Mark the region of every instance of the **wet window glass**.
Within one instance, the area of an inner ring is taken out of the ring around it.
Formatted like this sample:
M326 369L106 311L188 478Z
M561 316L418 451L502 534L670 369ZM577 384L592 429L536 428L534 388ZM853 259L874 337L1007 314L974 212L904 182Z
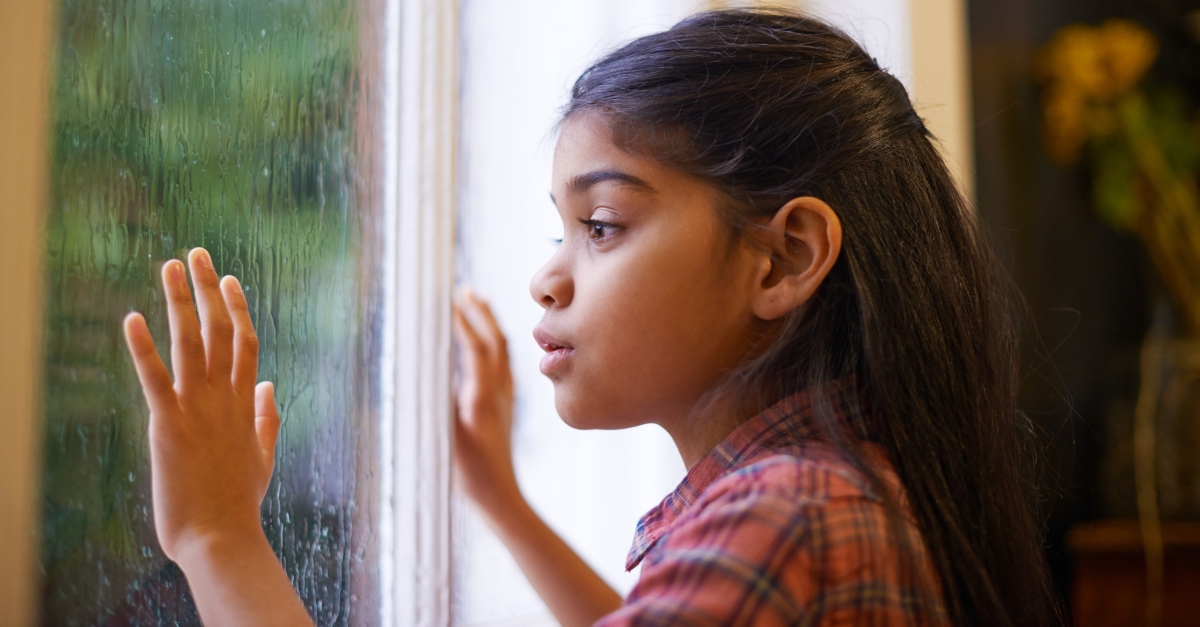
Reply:
M365 0L64 0L59 4L52 117L52 187L44 262L47 276L41 616L46 625L199 624L182 573L162 555L155 540L149 486L147 411L121 337L120 319L133 308L145 313L163 356L167 356L167 321L158 276L162 263L198 245L209 248L219 273L237 275L245 288L261 341L260 379L275 380L283 417L274 478L262 510L267 535L317 624L358 624L378 621L378 562L373 520L379 509L377 470L379 317L378 164L377 46L372 44L375 7Z

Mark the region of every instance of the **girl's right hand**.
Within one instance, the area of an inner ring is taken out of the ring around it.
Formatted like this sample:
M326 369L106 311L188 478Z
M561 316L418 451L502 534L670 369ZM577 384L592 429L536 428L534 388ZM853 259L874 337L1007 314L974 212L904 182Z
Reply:
M460 487L494 524L498 522L523 502L516 480L512 459L511 437L514 390L505 337L500 329L488 304L465 288L460 290L453 306L453 330L460 349L461 378L456 399L454 461Z
M235 277L218 277L208 252L198 247L187 255L197 296L194 304L182 262L173 259L163 265L163 283L170 324L172 374L161 359L142 315L131 312L124 321L126 339L150 412L149 435L155 529L165 555L176 561L213 541L264 539L259 509L271 478L280 423L271 383L257 384L258 344L245 297Z
M173 372L167 371L141 314L128 314L124 324L127 342L150 410L149 434L151 475L155 527L163 552L182 568L204 625L312 625L311 619L273 551L262 528L260 507L273 471L275 442L281 425L271 383L257 384L258 345L246 299L236 278L218 278L207 250L196 248L187 255L197 296L194 304L182 262L170 259L163 267L163 280L170 325Z

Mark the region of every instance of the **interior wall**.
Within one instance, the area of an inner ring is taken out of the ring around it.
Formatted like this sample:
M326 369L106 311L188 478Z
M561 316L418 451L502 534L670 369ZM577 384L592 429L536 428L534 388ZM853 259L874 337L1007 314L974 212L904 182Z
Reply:
M912 82L912 97L929 130L938 140L942 153L963 191L971 198L974 192L974 164L966 6L963 0L910 0L913 77Z
M917 110L936 139L939 149L963 191L971 198L974 187L974 161L971 122L971 90L969 72L965 0L792 0L788 2L759 3L774 6L792 6L826 20L853 36L878 62L881 67L896 76L905 86Z
M0 207L0 347L0 393L4 409L0 417L0 539L0 620L0 625L29 625L35 622L34 598L36 591L35 549L39 546L35 522L37 507L38 423L42 281L41 276L41 225L47 186L46 173L47 115L51 6L47 0L0 3L0 188L5 196Z

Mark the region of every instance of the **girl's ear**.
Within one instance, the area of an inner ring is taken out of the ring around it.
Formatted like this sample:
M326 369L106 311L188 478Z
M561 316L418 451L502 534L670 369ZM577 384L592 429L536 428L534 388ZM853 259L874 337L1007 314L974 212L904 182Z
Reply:
M808 301L833 267L840 253L842 238L841 224L835 212L822 200L812 197L798 197L782 206L766 226L760 242L762 252L753 292L751 305L753 313L762 320L776 320Z

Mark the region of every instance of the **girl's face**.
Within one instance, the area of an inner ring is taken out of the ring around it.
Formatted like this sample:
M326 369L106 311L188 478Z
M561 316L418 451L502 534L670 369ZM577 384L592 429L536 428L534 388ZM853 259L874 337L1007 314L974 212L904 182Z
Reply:
M750 248L742 243L730 244L717 212L718 192L706 183L652 161L627 154L612 143L610 130L597 115L575 115L564 124L554 156L551 194L563 221L563 240L556 252L531 281L531 296L546 310L534 336L546 352L540 370L554 382L557 411L567 424L577 428L618 429L646 423L659 423L679 441L690 411L704 393L741 360L753 338L755 319L748 300L756 273Z

